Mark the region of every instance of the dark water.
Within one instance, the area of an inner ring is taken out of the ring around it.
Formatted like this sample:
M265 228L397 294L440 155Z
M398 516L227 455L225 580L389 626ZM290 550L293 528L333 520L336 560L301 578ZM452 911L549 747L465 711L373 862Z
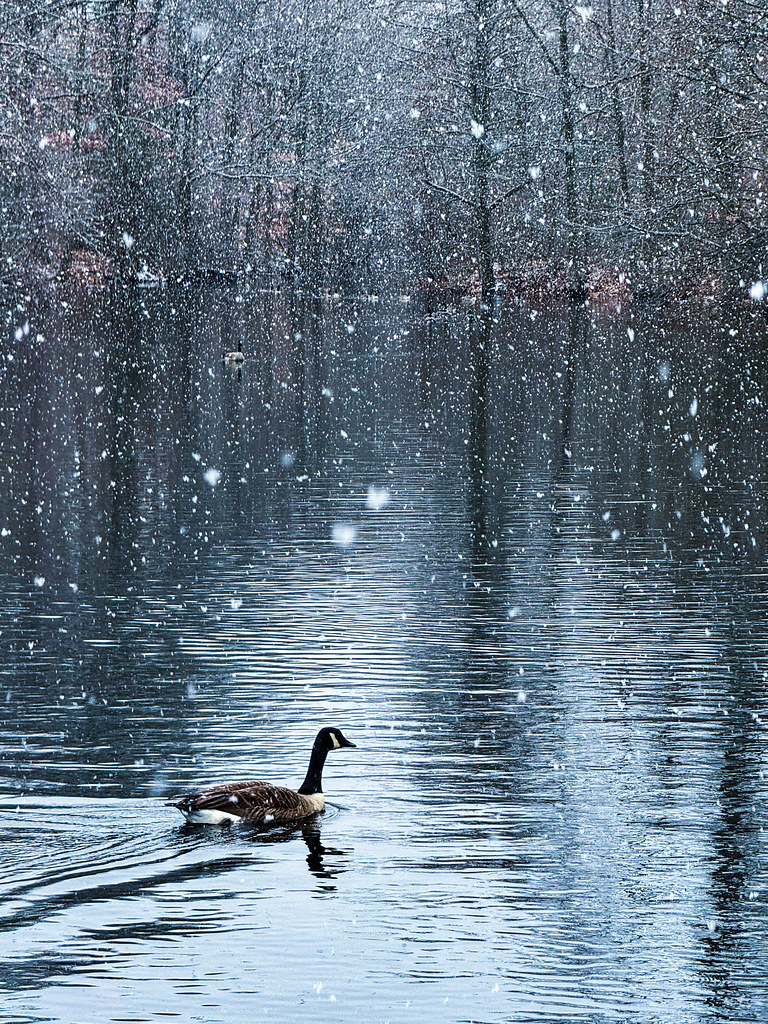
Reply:
M469 470L471 385L466 365L474 320L466 309L426 312L418 302L309 302L221 293L183 308L171 295L29 303L9 310L0 378L0 895L0 1018L10 1021L395 1022L756 1022L768 1019L766 495L768 488L765 323L747 312L635 311L610 317L563 311L505 310L495 333L490 364L482 490ZM359 748L330 756L326 771L327 814L304 828L255 835L243 828L190 828L161 798L190 786L248 776L298 784L314 731L323 724L339 724ZM240 338L247 358L240 370L221 363Z

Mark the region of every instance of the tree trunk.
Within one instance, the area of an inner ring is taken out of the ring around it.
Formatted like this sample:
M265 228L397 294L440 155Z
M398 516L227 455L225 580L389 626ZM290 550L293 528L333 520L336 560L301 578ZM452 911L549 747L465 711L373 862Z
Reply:
M489 0L476 0L474 33L475 48L469 97L470 123L472 138L471 165L475 227L474 231L476 268L479 277L481 305L485 308L492 308L494 293L493 244L489 182L492 157L488 141L491 117L491 99L489 39L489 20L491 13Z
M575 109L574 92L570 57L571 53L567 20L570 12L565 0L558 0L557 15L559 29L558 64L558 85L561 104L561 116L564 175L566 236L566 250L568 262L568 289L571 294L579 295L583 292L585 275L583 264L583 238L580 223L577 188Z
M136 141L129 117L131 92L135 69L134 59L137 0L128 0L125 9L118 0L110 0L107 23L109 34L110 111L112 119L107 155L111 189L111 201L106 220L109 241L118 275L128 276L135 261L132 252L137 237L138 165L140 158L136 151Z
M606 0L607 8L607 18L608 44L606 50L609 78L609 87L614 118L617 159L620 185L623 203L626 207L629 195L628 171L626 157L626 133L624 115L621 103L618 75L617 46L613 14L613 0Z

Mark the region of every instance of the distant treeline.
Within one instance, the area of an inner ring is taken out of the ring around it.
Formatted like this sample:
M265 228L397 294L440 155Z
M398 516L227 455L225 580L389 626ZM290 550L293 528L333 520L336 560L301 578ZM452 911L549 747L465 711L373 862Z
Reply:
M620 297L645 292L716 294L760 279L767 239L763 200L768 140L768 5L750 0L603 0L575 5L562 0L355 0L274 0L221 3L216 0L2 0L0 35L2 154L0 252L6 281L32 273L98 283L111 276L183 278L214 273L286 277L311 287L379 286L388 281L442 291L488 293L494 288L543 293L590 290Z

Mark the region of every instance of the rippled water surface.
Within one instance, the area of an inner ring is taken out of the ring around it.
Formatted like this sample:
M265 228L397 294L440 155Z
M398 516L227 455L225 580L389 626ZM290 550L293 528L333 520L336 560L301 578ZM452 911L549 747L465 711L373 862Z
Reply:
M501 310L491 343L484 437L473 437L472 313L396 301L323 301L210 293L184 305L171 295L77 299L9 307L0 382L0 1018L7 1021L403 1022L700 1024L768 1020L767 848L766 387L765 320L737 312ZM316 729L335 723L359 746L330 754L324 779L329 808L314 822L269 832L188 826L163 799L190 787L249 776L298 785ZM241 367L227 367L220 356L239 342L247 358Z

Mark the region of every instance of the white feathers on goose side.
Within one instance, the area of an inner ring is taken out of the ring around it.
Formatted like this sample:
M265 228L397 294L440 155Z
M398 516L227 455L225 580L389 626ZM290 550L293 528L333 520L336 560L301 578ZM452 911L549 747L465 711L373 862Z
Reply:
M322 791L322 772L326 757L331 750L355 746L336 727L328 727L320 730L315 738L305 779L298 791L261 781L249 781L228 783L175 798L165 805L177 808L192 824L219 824L242 821L260 825L278 825L300 820L323 810L325 801Z

